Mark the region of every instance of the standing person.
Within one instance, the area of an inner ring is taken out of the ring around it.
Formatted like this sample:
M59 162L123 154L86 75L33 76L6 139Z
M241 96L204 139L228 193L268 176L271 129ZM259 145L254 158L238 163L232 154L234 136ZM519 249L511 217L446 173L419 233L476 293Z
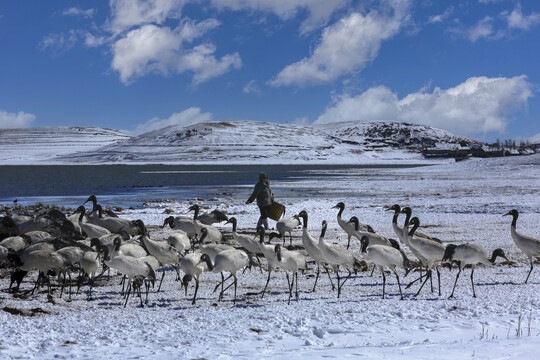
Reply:
M259 180L255 186L253 192L249 198L246 202L246 204L250 204L257 198L257 204L260 210L260 217L257 224L257 228L262 225L267 231L269 228L268 221L268 217L273 200L273 194L270 187L267 174L262 171L259 175Z

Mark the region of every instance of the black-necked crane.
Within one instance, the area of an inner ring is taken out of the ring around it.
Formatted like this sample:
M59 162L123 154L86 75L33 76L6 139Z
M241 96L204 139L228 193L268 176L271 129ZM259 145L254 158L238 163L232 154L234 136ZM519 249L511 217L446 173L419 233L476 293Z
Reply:
M214 226L202 224L198 219L198 215L200 210L200 208L196 203L189 208L189 211L194 211L194 215L192 221L193 225L197 231L198 234L201 234L201 229L205 229L207 233L203 242L202 238L198 241L201 243L205 242L210 243L220 243L223 239L223 234L216 228Z
M203 254L207 254L214 263L216 255L225 250L233 249L233 247L225 244L213 243L202 244L206 241L205 240L209 233L206 228L202 228L200 234L200 242L199 249Z
M319 247L319 241L310 234L308 230L308 213L304 210L297 215L303 220L302 241L304 248L310 257L314 259L317 265L317 273L314 285L312 291L313 292L315 291L320 272L320 266L324 267L327 273L333 290L335 289L333 282L329 273L328 269L325 264L325 260L323 256Z
M121 237L117 236L113 241L112 251L110 253L111 258L115 257L119 255L129 256L137 258L143 257L147 255L147 251L140 245L133 243L127 242L123 242ZM109 247L107 246L107 247L109 251Z
M174 247L178 253L181 253L186 252L190 249L191 245L191 242L189 238L185 232L181 231L182 232L176 232L172 234L169 235L166 240L167 244Z
M393 247L400 250L399 243L395 240L373 232L362 230L361 226L360 228L358 217L354 216L348 221L354 225L356 236L360 239L363 237L368 237L371 245L376 245L374 244L389 246ZM371 277L375 269L375 265L371 272Z
M360 239L364 236L367 236L369 239L371 244L373 245L377 244L395 247L396 249L400 249L399 244L396 240L387 238L377 233L364 230L360 227L359 219L355 216L352 216L348 223L353 223L357 238Z
M175 230L179 230L185 232L187 236L191 239L192 243L199 233L199 229L194 226L193 218L191 216L181 215L176 217L170 216L165 219L162 228L163 228L167 225L169 225L171 229Z
M410 246L408 236L410 219L412 214L412 209L407 206L402 209L401 210L399 205L394 205L386 210L388 211L394 210L394 214L392 224L394 231L398 237L409 249L412 253L419 261L421 265L419 269L420 273L420 277L409 284L407 287L410 287L413 283L422 279L422 267L427 267L427 261L423 255L418 251L414 248ZM399 227L397 223L398 215L404 213L406 216L403 227ZM422 233L417 230L413 236L420 237L435 240L435 239L427 235Z
M299 300L298 285L298 270L307 270L307 264L305 256L300 253L301 252L283 249L281 245L277 244L274 248L277 260L276 265L285 271L286 276L288 283L289 294L288 303L289 306L292 295L292 290L295 283L296 285L295 294L297 302ZM289 271L291 274L291 280L289 280Z
M493 251L491 259L487 250L483 246L472 244L464 244L457 246L453 244L447 245L442 261L454 262L454 261L458 263L459 268L453 288L452 292L449 298L453 298L456 285L461 271L468 265L472 265L471 277L471 281L473 293L473 297L476 297L473 278L476 265L480 263L486 265L490 266L494 264L497 257L501 257L509 261L502 249L498 248Z
M403 295L398 274L395 267L400 267L406 269L406 276L410 267L410 264L408 259L404 252L395 248L390 246L377 244L373 245L369 245L369 238L365 236L361 238L362 248L362 253L366 260L373 263L381 271L383 278L383 291L382 298L385 299L385 288L386 278L384 268L387 267L395 274L397 280L401 298L403 300Z
M165 275L165 267L168 265L172 265L178 274L178 271L175 266L180 260L181 256L176 249L165 242L161 241L155 241L150 238L147 230L142 220L139 219L134 222L138 227L142 235L142 242L146 248L149 254L153 256L158 260L162 270L162 276L158 287L157 292L159 292Z
M86 213L86 210L84 206L79 206L75 212L80 214L78 221L78 225L88 238L98 238L104 235L107 235L111 233L110 231L106 229L101 226L97 225L91 223L83 222L83 219Z
M100 254L101 256L101 244L97 238L94 238L90 240L91 247L95 247L97 251L92 251L92 250L84 252L84 253L80 261L80 264L83 274L77 281L77 293L78 293L82 284L84 277L88 278L89 288L88 300L92 299L92 290L94 283L94 278L96 273L101 265Z
M301 223L297 215L294 215L296 216L280 219L276 224L276 229L279 233L274 233L278 237L283 239L283 246L285 243L285 237L286 233L288 233L290 237L290 245L292 245L292 231L300 225L301 225Z
M138 226L129 220L122 218L118 217L104 216L102 206L98 204L93 209L90 213L89 219L95 224L105 228L112 233L118 233L121 231L125 231L131 236L138 235Z
M253 237L237 233L237 219L234 217L230 217L226 222L232 224L232 231L233 239L243 248L250 254L256 257L260 268L260 261L257 255L259 251L259 242ZM261 270L262 273L262 267Z
M201 274L206 271L210 271L213 269L213 265L208 255L198 252L185 255L180 261L180 268L185 274L182 280L182 284L185 289L185 296L187 296L189 282L193 279L195 279L195 289L194 296L192 301L192 305L196 305L196 299L199 286L199 279Z
M215 286L214 293L221 284L222 289L219 296L219 302L223 299L224 292L234 284L234 298L233 303L236 304L237 292L237 278L236 273L240 270L252 265L249 255L245 251L236 249L228 249L217 254L213 263L213 267L212 272L217 273L221 273L222 281ZM224 283L233 276L234 281L226 287L224 289ZM225 271L230 273L230 276L225 279L223 273Z
M342 216L346 205L342 202L338 202L333 208L339 209L337 216L337 221L339 226L344 230L348 237L347 249L349 250L351 237L354 236L359 240L362 238L358 236L357 231L361 231L370 232L374 233L375 232L371 226L359 222L356 230L355 225L343 219Z
M93 208L94 209L99 205L97 201L97 197L94 195L90 195L87 200L83 203L83 205L87 203L88 202L92 202ZM113 211L108 208L107 209L103 209L103 210L108 217L117 217L117 216Z
M356 270L362 267L361 265L351 252L336 245L326 243L325 236L327 229L327 221L323 219L321 233L319 239L318 245L325 262L326 263L332 266L337 278L337 287L338 291L337 296L339 299L341 292L341 288L350 277L351 275L351 270ZM348 275L342 283L339 274L339 266L343 267L348 271Z
M277 257L275 251L275 247L271 245L264 242L265 230L265 226L259 226L256 231L256 235L258 235L260 240L259 243L259 247L260 251L264 256L267 261L267 267L268 275L266 283L264 288L262 294L261 298L263 298L270 280L271 274L277 265Z
M406 206L401 209L400 213L404 213L406 216L404 224L404 229L408 229L410 224L410 220L412 216L412 211L411 207L407 206ZM429 239L441 243L441 240L437 238L424 233L417 230L415 233L416 236Z
M437 265L442 261L445 251L445 246L438 242L430 239L414 236L416 230L420 224L418 217L413 217L409 223L413 225L408 234L408 239L410 246L416 250L425 259L428 270L428 273L424 281L415 296L417 296L427 281L427 280L432 278L432 270L434 267L437 271L438 279L439 296L441 296L440 283L440 273Z
M400 227L398 223L397 222L398 218L401 213L401 209L400 205L396 204L393 205L386 208L386 211L394 211L394 213L392 221L392 227L396 235L398 236L399 240L407 245L407 234L408 230L407 225L408 220L403 227Z
M228 218L223 212L216 209L208 213L199 214L198 219L202 224L207 225L212 225L215 223L220 223L224 221L228 221Z
M37 250L25 254L18 259L19 263L18 270L13 274L16 278L20 274L22 279L30 270L38 270L38 277L34 287L31 292L32 295L37 287L39 287L43 280L41 279L47 279L48 293L50 297L50 282L48 279L48 274L49 270L53 270L57 274L59 279L63 272L67 271L72 264L64 254L49 250ZM65 283L65 275L62 284L62 293Z
M502 216L507 216L511 215L513 218L511 225L511 236L514 241L520 250L529 258L530 264L530 269L525 282L526 284L533 269L534 257L540 256L540 240L519 233L516 229L517 220L519 215L518 210L513 209L507 213Z
M104 256L104 263L109 267L128 277L128 287L126 293L126 300L123 307L126 307L131 291L133 279L137 276L142 276L149 279L153 285L156 279L155 273L151 266L146 262L137 257L122 255L118 255L112 258L109 257L108 248L105 246L101 246Z

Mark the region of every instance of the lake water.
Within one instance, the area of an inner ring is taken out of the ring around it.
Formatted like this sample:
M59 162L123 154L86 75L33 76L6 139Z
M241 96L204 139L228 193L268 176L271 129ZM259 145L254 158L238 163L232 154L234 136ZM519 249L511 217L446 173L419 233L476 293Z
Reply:
M95 194L101 199L124 207L137 206L146 201L162 199L173 199L181 201L196 197L206 198L221 193L234 193L240 190L249 193L247 186L252 187L258 179L258 173L263 171L268 173L271 181L283 182L319 178L328 180L335 177L357 176L367 169L378 169L416 166L374 165L354 166L338 165L334 166L324 165L268 165L262 166L232 165L60 165L32 166L0 166L0 204L11 204L16 198L19 204L26 205L38 203L53 204L67 206L78 206L90 195Z

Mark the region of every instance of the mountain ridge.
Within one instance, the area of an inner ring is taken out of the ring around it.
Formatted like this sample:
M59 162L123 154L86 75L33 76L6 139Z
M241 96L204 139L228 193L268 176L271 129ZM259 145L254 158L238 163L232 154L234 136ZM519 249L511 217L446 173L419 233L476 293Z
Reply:
M112 163L129 164L155 163L178 164L216 163L253 164L262 163L271 164L320 163L352 164L361 163L417 163L426 161L420 151L426 147L447 147L468 146L481 143L474 140L454 135L446 131L423 125L387 122L352 122L317 125L285 124L240 120L195 123L187 125L175 125L134 136L110 129L75 127L37 128L20 129L14 133L42 134L42 138L48 138L41 144L59 152L51 151L32 156L31 151L18 159L31 163L33 158L54 163L73 164L108 164ZM8 142L0 130L0 149L3 154ZM65 138L74 135L77 130L85 135L71 140L65 147ZM51 137L54 128L60 132L59 136ZM6 159L3 155L0 162L5 163Z

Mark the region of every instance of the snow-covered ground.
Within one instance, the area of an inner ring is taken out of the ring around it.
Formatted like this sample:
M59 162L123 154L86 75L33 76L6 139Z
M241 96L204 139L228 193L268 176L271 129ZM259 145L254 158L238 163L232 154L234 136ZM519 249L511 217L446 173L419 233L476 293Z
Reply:
M387 298L382 300L382 276L376 271L372 278L366 271L352 276L345 285L340 299L332 292L326 275L321 275L316 292L311 292L314 280L314 268L299 277L300 300L287 305L288 296L285 275L281 270L272 275L268 295L259 298L267 276L256 269L239 275L238 302L233 307L231 287L221 303L212 291L220 276L208 273L202 274L197 304L192 306L193 282L186 297L174 278L174 271L168 268L161 293L151 292L148 306L141 309L137 298L130 299L125 309L120 294L119 277L99 279L94 301L86 301L87 288L70 302L58 298L58 290L54 295L54 303L48 302L44 292L21 299L6 291L9 278L0 279L0 309L15 308L36 316L13 315L4 311L0 312L0 358L17 358L216 358L342 358L347 357L437 359L475 358L486 359L537 359L540 346L540 270L537 264L527 284L523 284L529 268L527 259L510 238L511 217L501 217L512 208L519 209L518 231L540 239L540 155L535 156L480 160L405 169L368 169L354 181L337 177L330 180L306 179L283 183L271 182L276 198L286 204L288 215L306 209L309 214L309 229L317 238L323 218L329 221L328 241L344 245L347 238L337 226L334 205L339 201L346 202L345 218L355 215L384 235L395 237L391 225L392 214L384 211L383 206L393 204L410 205L424 226L423 231L438 237L446 243L474 243L483 245L490 251L497 247L503 248L511 263L497 261L494 267L476 267L475 278L477 298L473 298L468 269L460 276L454 299L448 299L457 270L441 269L442 297L426 289L416 298L417 283L405 291L405 300L400 300L395 276L387 274ZM256 207L233 199L248 198L251 188L245 188L245 193L226 195L198 202L210 208L218 208L236 216L240 231L252 231L258 217ZM141 209L123 212L121 216L133 219L142 218L150 227L150 235L157 240L173 231L159 228L170 209L176 214L188 212L189 203L156 202ZM280 198L280 190L296 187L301 195L288 199ZM294 233L293 244L300 245L301 229ZM359 241L352 240L352 250L359 255ZM31 289L33 276L22 284L23 289ZM401 282L407 283L417 276L412 273ZM230 226L221 226L227 234Z

